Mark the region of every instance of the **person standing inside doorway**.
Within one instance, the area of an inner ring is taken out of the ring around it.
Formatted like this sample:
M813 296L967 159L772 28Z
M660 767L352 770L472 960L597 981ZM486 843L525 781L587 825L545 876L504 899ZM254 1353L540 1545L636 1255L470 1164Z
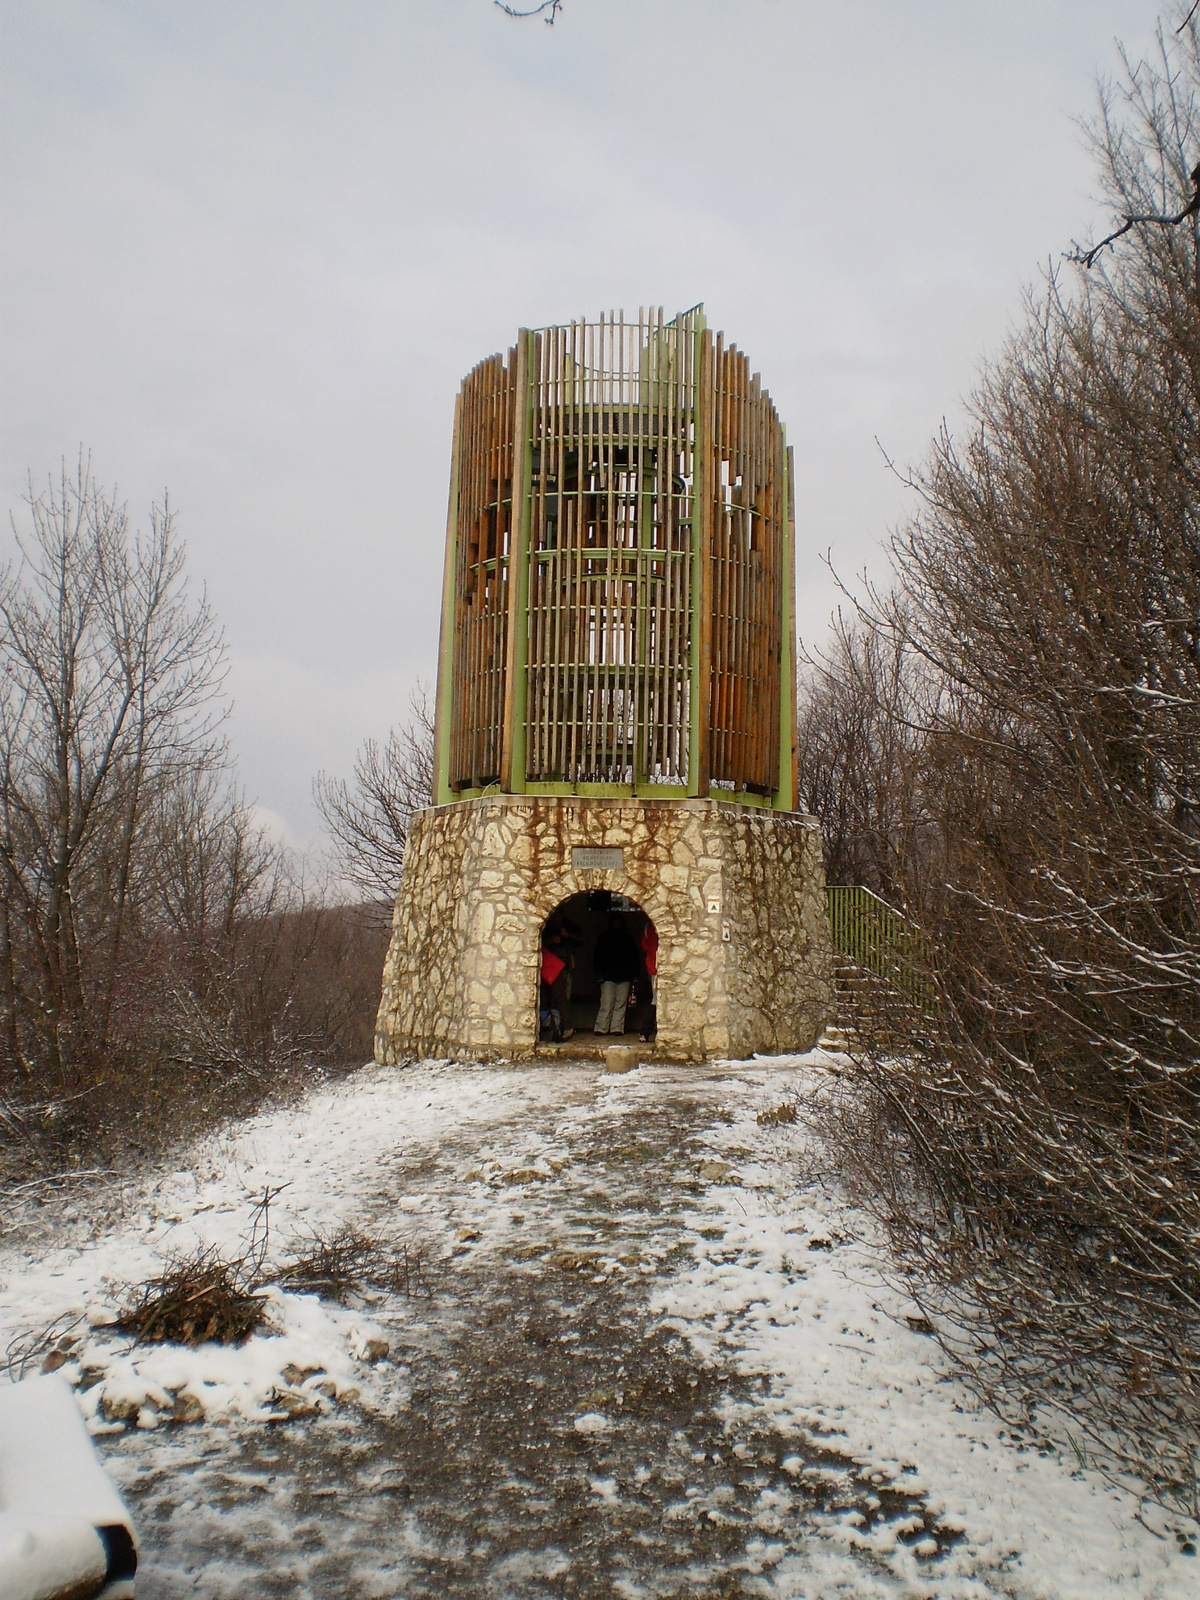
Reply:
M640 1036L644 1043L656 1035L656 975L657 971L658 933L653 923L647 918L642 933L640 943L647 983L646 1008Z
M597 1035L624 1033L626 1009L632 984L638 976L641 966L641 957L638 948L626 930L623 919L619 913L612 913L607 928L597 939L593 956L593 968L600 985L600 1003L594 1030Z
M553 915L547 921L542 933L542 984L548 1004L542 1008L549 1011L550 1036L554 1041L569 1040L575 1031L570 1023L571 980L574 961L566 920Z

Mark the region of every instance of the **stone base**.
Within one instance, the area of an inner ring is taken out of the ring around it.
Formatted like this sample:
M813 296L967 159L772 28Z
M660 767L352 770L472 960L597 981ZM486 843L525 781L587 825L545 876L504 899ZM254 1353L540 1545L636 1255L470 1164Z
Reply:
M537 1047L541 928L548 914L573 894L604 888L631 898L649 915L659 933L656 1055L695 1060L808 1050L833 1015L832 962L819 831L814 818L714 800L633 800L498 794L423 811L412 819L376 1028L375 1055L381 1065L422 1057L521 1058ZM620 867L574 866L576 848L620 849Z

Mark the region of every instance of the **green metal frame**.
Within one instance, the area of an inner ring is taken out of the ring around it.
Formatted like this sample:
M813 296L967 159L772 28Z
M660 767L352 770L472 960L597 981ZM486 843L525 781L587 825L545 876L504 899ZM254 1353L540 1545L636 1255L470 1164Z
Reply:
M708 479L708 414L701 395L704 342L707 326L702 306L697 306L694 336L694 437L689 599L690 603L688 753L688 784L573 784L562 782L530 782L525 778L528 688L530 541L532 514L532 413L534 385L530 358L535 336L525 329L518 335L518 450L514 455L512 493L513 518L509 570L506 732L511 744L507 770L508 792L604 798L684 799L704 797L764 809L795 810L794 775L795 622L793 598L796 553L788 449L783 439L784 474L783 573L781 592L780 730L778 783L771 795L710 787L703 757L709 696L703 690L703 610L706 588L704 527L713 488ZM456 411L436 696L435 803L440 805L499 791L500 787L451 789L449 778L455 647L459 475L461 442ZM638 561L648 559L650 506L648 497L641 514Z
M703 718L707 708L707 694L702 692L702 606L704 587L703 563L706 556L701 535L707 510L705 498L711 495L712 486L707 482L707 426L709 421L701 392L704 335L708 328L702 306L698 307L693 362L695 393L693 412L693 483L691 537L689 730L687 795L694 798L707 793L707 784L702 762Z
M773 804L778 810L793 811L796 805L793 769L793 737L796 688L795 657L796 653L795 622L792 605L795 563L795 532L791 512L793 486L790 482L789 453L784 429L782 448L784 484L783 554L781 596L782 618L781 632L779 784L773 797Z
M530 563L529 554L532 507L532 385L530 355L533 339L528 330L521 330L518 360L518 419L513 466L512 502L513 512L513 541L509 563L509 603L508 626L515 636L507 667L512 674L511 727L512 753L509 780L511 792L520 793L526 790L526 745L528 689L527 675L529 623L528 608Z

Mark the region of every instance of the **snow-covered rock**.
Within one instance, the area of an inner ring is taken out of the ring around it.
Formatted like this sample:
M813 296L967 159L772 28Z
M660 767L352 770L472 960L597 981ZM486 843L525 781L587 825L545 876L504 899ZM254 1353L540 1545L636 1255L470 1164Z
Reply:
M96 1455L69 1385L58 1375L46 1375L0 1388L0 1600L56 1600L64 1595L76 1600L102 1595L107 1600L133 1595L133 1575L136 1569L136 1541L128 1511Z

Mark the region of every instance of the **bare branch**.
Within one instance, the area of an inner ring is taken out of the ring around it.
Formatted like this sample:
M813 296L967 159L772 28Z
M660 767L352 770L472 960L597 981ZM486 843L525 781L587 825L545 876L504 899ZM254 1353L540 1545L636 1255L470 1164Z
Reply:
M544 14L544 21L552 26L565 0L541 0L541 3L526 9L515 7L502 0L494 0L495 4L508 16L515 19L526 19Z
M1148 214L1127 214L1122 225L1099 242L1087 249L1077 245L1068 253L1064 253L1064 259L1089 269L1104 250L1113 248L1116 242L1129 233L1135 226L1152 225L1164 227L1175 227L1200 213L1200 163L1193 170L1190 176L1195 191L1191 200L1185 208L1173 215Z
M391 903L398 892L411 815L432 803L434 770L434 714L431 692L427 684L419 684L410 699L410 716L404 724L391 730L382 749L375 740L367 740L357 754L352 784L321 772L314 783L314 799L333 837L342 874L371 899Z

